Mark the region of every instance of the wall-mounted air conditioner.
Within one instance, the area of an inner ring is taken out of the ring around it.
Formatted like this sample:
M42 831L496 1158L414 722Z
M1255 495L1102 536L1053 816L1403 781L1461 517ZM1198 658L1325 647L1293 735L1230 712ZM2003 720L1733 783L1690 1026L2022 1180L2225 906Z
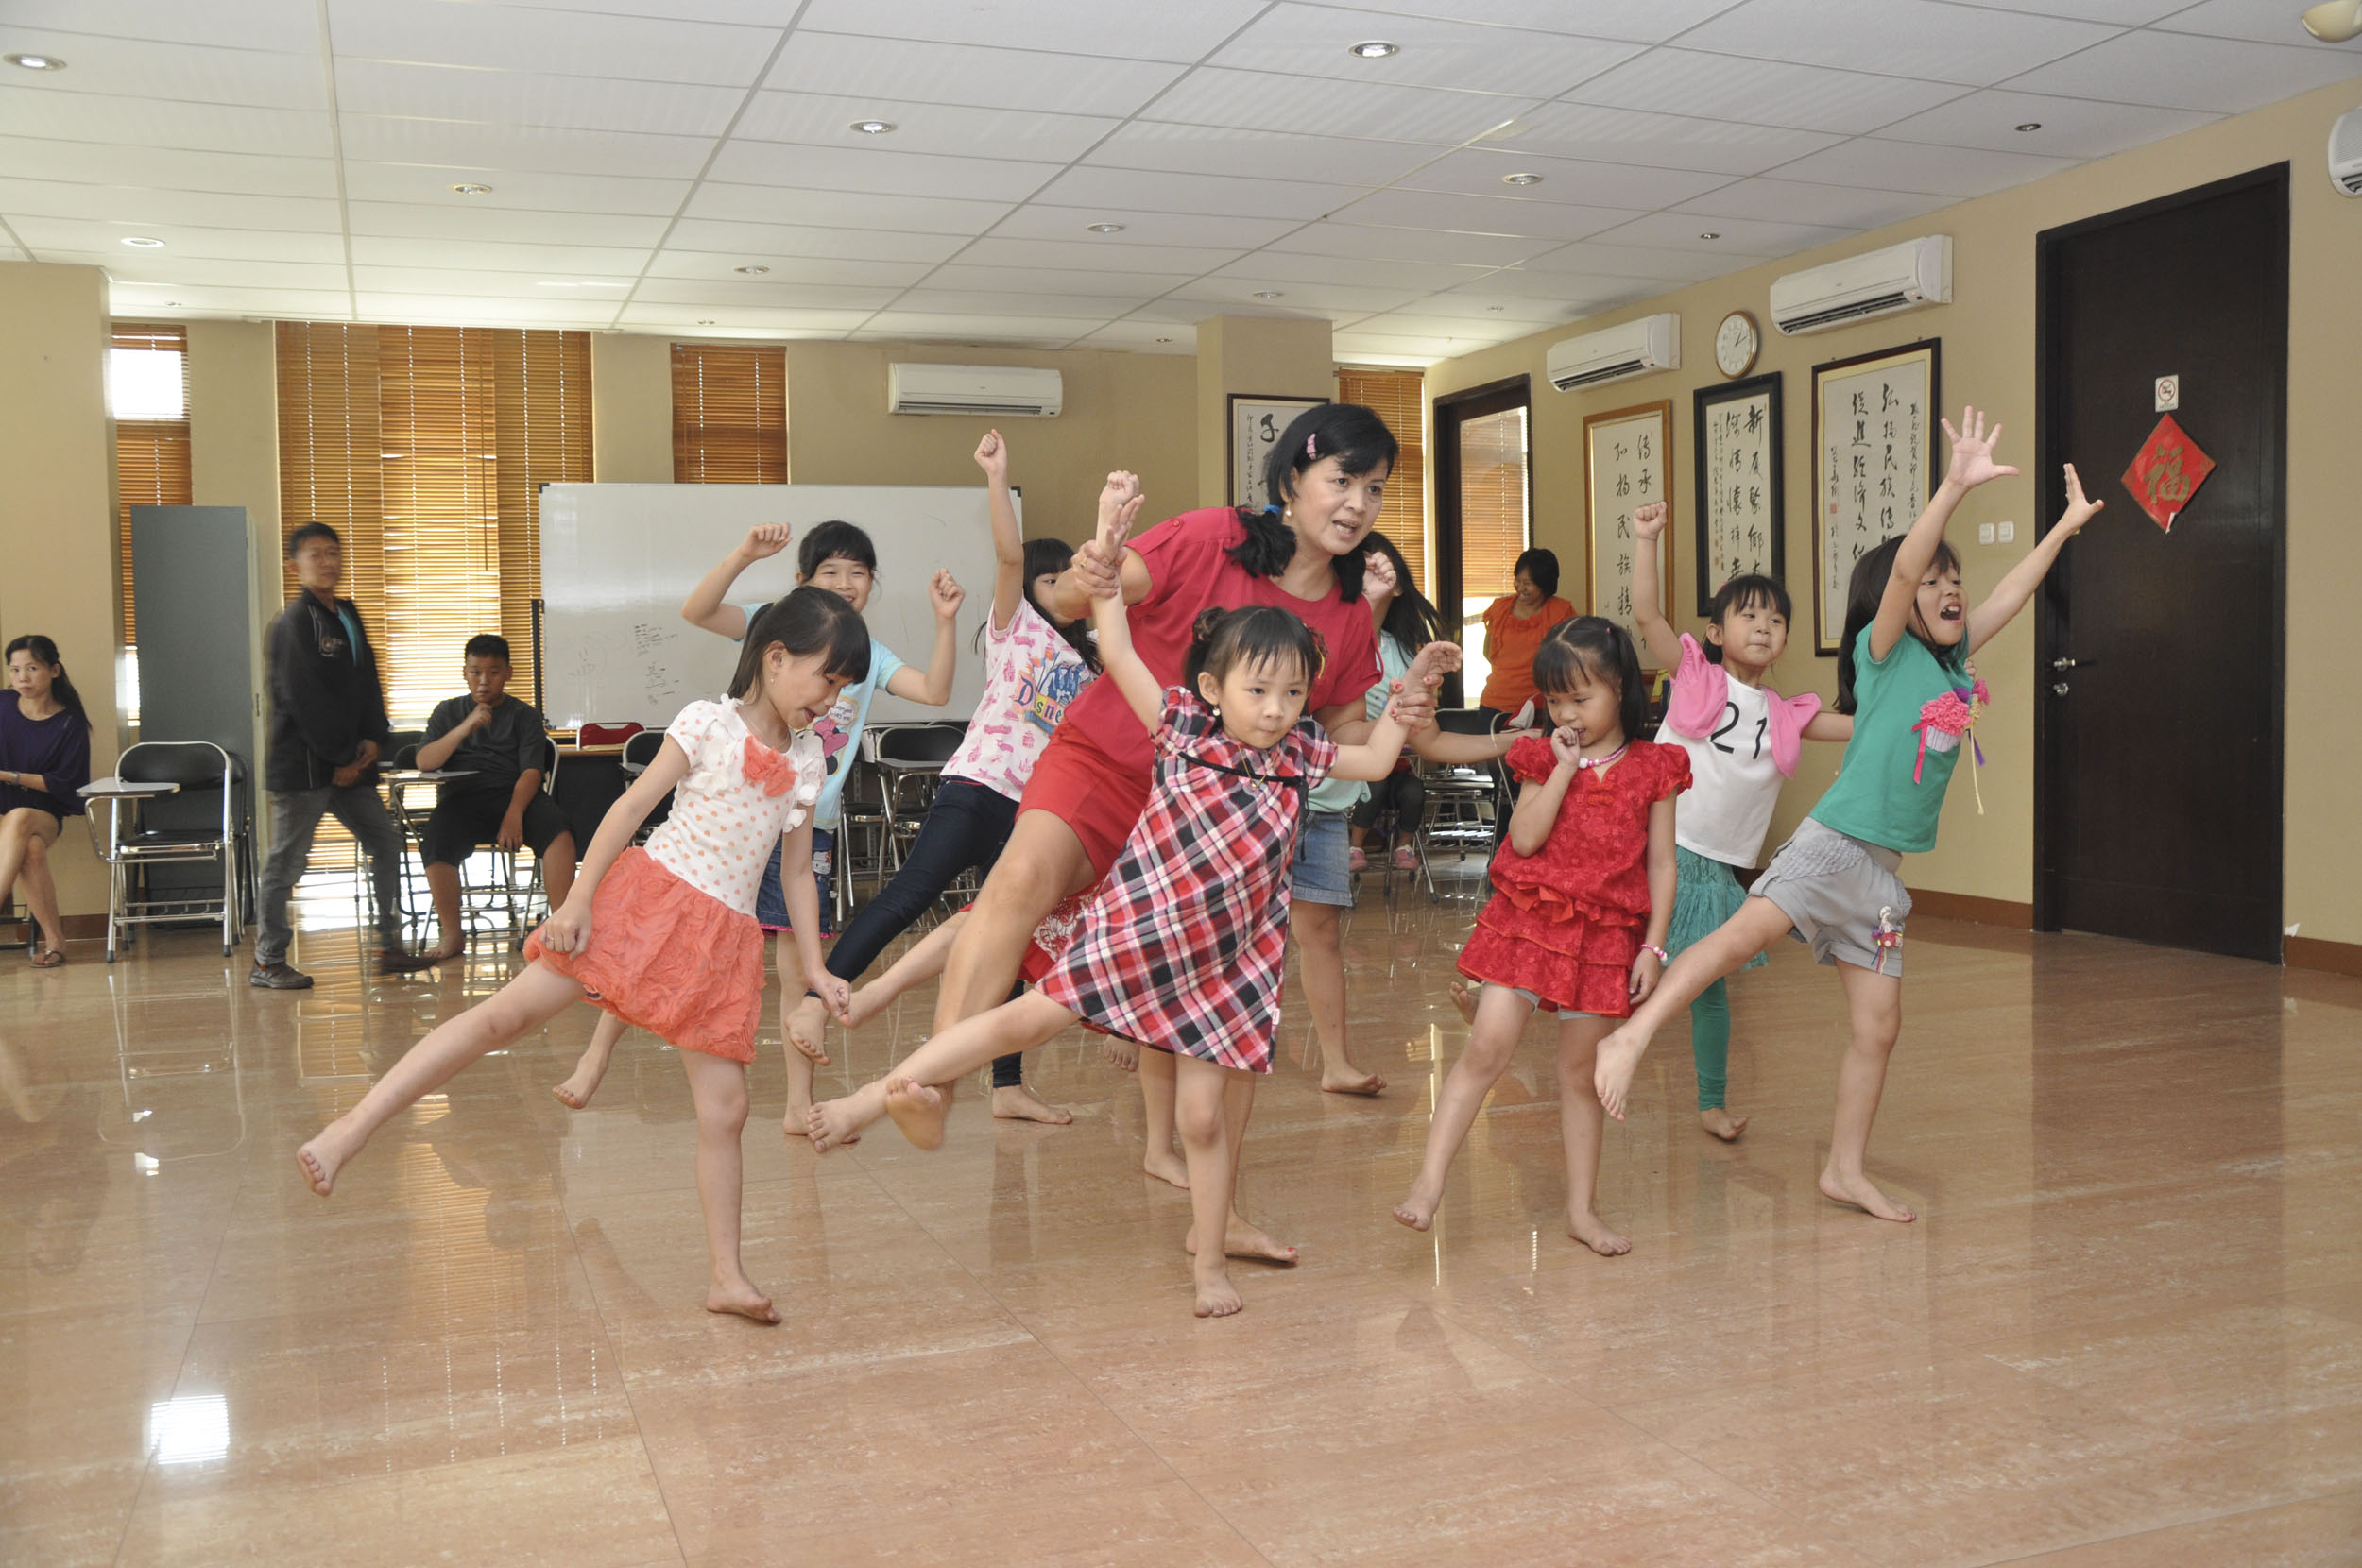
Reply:
M1776 279L1770 288L1769 306L1773 324L1782 333L1796 336L1929 305L1950 303L1952 298L1952 247L1949 235L1931 235Z
M2362 197L2362 108L2346 112L2333 124L2328 142L2328 164L2333 184L2345 196Z
M1546 373L1553 387L1564 392L1680 366L1680 318L1678 313L1663 313L1550 346L1546 356Z
M1062 375L1055 369L1017 366L988 366L898 363L889 366L888 409L893 414L988 416L1008 418L1055 417L1062 408Z

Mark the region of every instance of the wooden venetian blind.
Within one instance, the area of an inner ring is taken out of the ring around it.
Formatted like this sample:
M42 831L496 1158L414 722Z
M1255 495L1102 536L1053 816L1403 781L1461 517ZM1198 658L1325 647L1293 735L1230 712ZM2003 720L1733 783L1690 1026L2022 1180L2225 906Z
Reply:
M673 347L674 466L676 483L787 484L786 366L784 348L676 343Z
M1468 599L1494 597L1514 592L1514 563L1531 539L1528 508L1528 409L1516 407L1462 421L1460 432L1463 593Z
M281 323L278 336L282 528L315 520L335 527L344 540L345 591L361 605L379 653L390 716L399 726L419 723L436 703L461 690L463 644L474 634L497 631L512 645L515 690L529 699L533 681L532 605L539 587L538 504L540 485L591 478L590 354L587 334L539 331Z
M181 418L165 419L120 418L116 421L119 566L125 644L128 650L136 646L130 519L130 508L137 504L183 505L192 503L191 456L187 405L187 330L179 324L117 322L111 330L111 349L175 355L181 390Z
M1400 444L1400 453L1388 481L1378 527L1401 551L1420 589L1432 597L1433 586L1429 554L1424 490L1424 374L1418 369L1360 368L1342 366L1337 371L1340 401L1365 405L1378 414Z

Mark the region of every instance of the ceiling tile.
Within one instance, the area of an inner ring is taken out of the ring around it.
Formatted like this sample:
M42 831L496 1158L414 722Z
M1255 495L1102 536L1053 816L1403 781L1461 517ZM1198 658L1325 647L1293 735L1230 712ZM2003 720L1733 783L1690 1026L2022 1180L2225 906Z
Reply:
M1783 256L1842 240L1858 231L1849 228L1730 218L1703 219L1683 213L1660 213L1638 217L1600 236L1604 243L1615 246L1668 247L1732 258L1731 271L1763 259ZM1719 237L1706 240L1707 232Z
M1438 338L1454 343L1453 353L1467 352L1530 334L1536 324L1498 320L1488 321L1453 316L1431 316L1405 311L1371 315L1342 330L1340 334L1359 341L1376 336Z
M515 125L691 136L719 137L745 96L735 87L483 70L339 58L335 68L339 110L346 114L396 115Z
M136 316L162 309L193 315L248 315L280 319L349 320L351 297L344 290L304 290L208 287L192 285L158 285L118 282L110 286L110 309L118 315Z
M811 0L798 20L799 29L1052 51L1074 55L1142 60L1197 60L1261 9L1264 0L1171 0L1159 6L1109 6L1099 0L1027 0L1021 5L977 4L977 0L900 0L883 7L871 0Z
M806 26L796 30L763 85L767 89L857 96L871 95L901 101L1122 117L1134 113L1186 69L1179 63L1102 58L1080 69L1072 54L817 32Z
M1142 297L1131 295L1081 295L1066 293L998 293L928 287L911 289L893 301L894 312L945 315L1075 318L1102 322L1120 316L1146 300Z
M2225 113L2240 112L2362 74L2362 53L2275 45L2151 31L2128 34L2072 58L2014 77L2008 85L2014 90Z
M1755 173L1832 144L1837 138L1831 133L1782 128L1587 104L1563 102L1545 105L1519 117L1509 130L1486 139L1482 146L1513 157L1523 154L1742 175Z
M2073 160L1866 138L1857 138L1783 166L1778 172L1783 179L1964 197L1983 195L2073 166Z
M7 36L9 52L47 52L68 60L69 71L45 79L27 77L10 83L10 92L45 93L95 92L116 96L149 97L268 108L319 111L327 109L326 82L319 61L316 31L308 26L300 35L301 53L279 53L157 42L145 38L103 38L85 33L53 32L10 25Z
M1313 224L1267 247L1272 251L1313 255L1357 256L1381 260L1490 265L1507 264L1558 247L1559 242L1552 239L1460 233L1421 228L1395 228L1328 221Z
M808 190L834 190L869 195L1023 200L1056 172L1055 164L890 152L878 147L829 147L732 140L714 158L710 178L745 184L787 186Z
M1172 296L1148 303L1130 313L1128 319L1141 322L1195 325L1221 315L1310 320L1326 320L1340 315L1351 319L1369 313L1363 311L1336 313L1294 308L1287 300L1229 302Z
M1278 179L1312 183L1379 185L1393 181L1436 154L1436 148L1423 145L1305 135L1277 134L1230 128L1135 122L1114 133L1086 160L1091 165L1204 175Z
M1734 270L1734 263L1712 248L1684 249L1583 241L1551 250L1521 263L1518 270L1531 273L1566 272L1648 279L1662 284L1699 281Z
M745 27L650 16L603 16L571 11L561 17L532 9L463 0L408 0L394 6L372 0L326 0L337 56L501 70L744 86L752 85L780 35L779 27Z
M660 179L505 169L489 181L466 171L397 163L349 161L345 166L345 190L351 200L426 204L465 203L503 209L650 215L674 213L693 187L688 179ZM451 184L471 180L493 184L490 196L464 196L450 191Z
M54 29L70 33L246 50L310 52L316 49L317 19L314 0L238 0L237 4L190 5L184 0L10 0L6 9L11 50L22 30ZM69 54L64 57L78 68L80 62Z
M2313 39L2296 18L2303 7L2282 0L2206 0L2186 7L2160 6L2151 1L2148 9L2165 13L2156 25L2161 30L2294 46L2317 50L2344 50L2350 59L2354 54L2352 45L2328 43ZM2362 61L2356 61L2356 69L2362 72Z
M927 104L903 100L765 92L754 94L733 134L739 139L833 146L862 153L872 150L1065 163L1079 156L1120 123L1117 118ZM854 121L882 119L898 128L887 136L872 138L851 129Z
M617 307L611 300L594 303L576 300L539 301L504 298L483 298L394 292L358 293L357 301L359 319L416 325L544 326L587 329L606 328L613 320Z
M1299 228L1298 221L1283 218L1222 218L1217 237L1205 217L1169 212L1054 206L1036 202L1018 208L993 230L996 237L1074 241L1090 245L1196 245L1212 236L1241 246L1261 245ZM1121 233L1092 234L1089 225L1108 221L1124 225Z
M330 117L324 112L201 103L94 93L60 93L0 90L0 134L67 141L151 145L184 150L328 158L334 149Z
M808 258L824 261L876 262L933 264L943 262L968 243L968 236L912 233L884 230L814 228L807 225L743 223L699 218L683 218L674 228L667 245L675 250L726 255L732 263Z
M737 221L965 235L980 233L1011 211L1011 203L743 185L710 179L699 185L682 215Z
M264 289L286 288L330 290L345 287L346 276L342 263L329 264L180 257L160 252L42 250L39 254L43 262L98 267L117 281Z
M1675 108L1698 117L1846 134L1861 133L1960 95L1956 85L1680 48L1659 48L1581 85L1567 96L1582 103L1650 111Z
M135 230L145 224L185 223L215 227L245 227L339 232L338 206L333 199L222 194L202 191L144 188L14 179L0 175L0 212L13 215L26 213L118 221Z
M1341 219L1354 223L1474 234L1492 234L1566 241L1584 238L1638 215L1633 211L1392 188L1374 194L1339 213Z
M7 221L19 239L38 251L95 251L113 257L127 234L164 239L166 252L174 257L344 264L344 242L338 234L326 231L278 231L233 228L208 228L180 224L135 224L118 220L65 218L12 213Z
M745 251L716 253L684 249L674 246L658 254L646 268L650 279L692 279L732 283L755 281L775 285L808 284L899 288L915 284L934 269L928 263L779 256L764 253L751 263ZM767 272L752 278L737 272L737 267L748 264L765 265Z
M1556 293L1522 295L1490 291L1478 293L1479 285L1437 292L1423 297L1392 315L1414 315L1428 318L1450 318L1481 323L1519 324L1524 331L1539 325L1553 325L1566 318L1570 301L1584 285L1583 281L1559 274Z
M1437 18L1501 26L1582 34L1594 38L1659 43L1728 8L1734 0L1362 0L1361 9L1371 13Z
M2187 7L2191 0L1962 0L1987 9L2050 16L2065 16L2129 26L2141 26Z
M1035 200L1072 208L1132 209L1228 219L1232 217L1308 221L1332 212L1366 193L1366 186L1303 182L1289 179L1238 179L1186 173L1154 173L1084 166L1071 169L1054 179ZM1207 225L1208 232L1228 232L1220 225Z
M490 126L451 121L342 115L343 153L351 161L414 164L455 172L452 178L473 178L516 170L574 174L693 179L713 147L710 139L573 128Z
M1456 145L1479 135L1536 106L1536 98L1274 75L1262 71L1202 68L1192 71L1143 112L1143 118L1158 121L1261 130Z
M1756 179L1726 186L1679 205L1671 211L1708 216L1818 224L1849 229L1872 229L1914 217L1950 204L1952 198L1946 196L1806 182L1781 179Z
M1011 339L1036 339L1055 344L1070 341L1104 323L1100 317L968 315L889 310L873 316L863 329L866 334L936 340L987 342Z
M486 273L528 274L541 278L635 278L650 255L644 248L399 238L355 235L351 244L354 264L392 267L463 268Z
M1176 324L1118 319L1076 341L1075 347L1082 349L1155 353L1189 354L1195 353L1195 329Z
M855 287L789 283L773 284L766 280L742 279L728 282L678 279L651 279L642 282L631 296L633 302L780 308L872 312L889 304L902 290L890 286Z
M782 8L779 0L500 0L503 4L547 11L582 12L733 24L775 28L781 25Z
M1986 86L2107 39L2114 30L2104 25L2015 13L2004 19L1990 12L1933 0L1748 0L1682 36L1684 46L1733 55Z
M1358 84L1425 86L1549 98L1640 52L1637 43L1473 25L1461 22L1306 5L1276 5L1213 58L1212 63L1308 77L1331 77ZM1353 43L1377 38L1399 44L1399 54L1367 60L1349 52Z
M1202 274L1229 263L1244 252L1240 248L1146 246L1103 247L1075 242L1041 241L984 237L961 253L961 263L977 265L1054 267L1080 270L1103 269L1110 272Z
M625 307L618 317L618 325L641 328L667 327L689 331L702 326L710 329L707 335L720 335L732 332L760 332L788 337L837 337L859 327L873 312L780 309L734 306L695 307L658 302L635 302Z
M0 166L15 177L88 185L107 184L235 194L333 198L336 193L334 164L327 158L304 158L194 151L166 146L57 141L19 136L0 136Z
M479 198L461 199L443 190L437 202L385 202L355 199L349 203L351 230L354 234L410 239L509 242L543 245L619 247L644 253L661 240L667 224L664 215L551 212L484 206Z
M353 270L355 288L366 293L404 293L486 299L500 298L559 302L587 310L603 306L610 313L624 301L632 288L632 279L598 279L556 271L544 275L528 272L496 272L469 268L356 265Z
M1401 308L1424 291L1353 287L1344 285L1212 276L1199 279L1172 292L1174 298L1290 313L1353 315ZM1267 299L1258 297L1267 294L1277 296Z
M2080 159L2102 157L2210 123L2218 116L2210 113L1986 89L1881 129L1881 138ZM2022 133L2015 127L2034 123L2040 129Z
M1490 345L1448 337L1417 337L1400 334L1349 332L1340 332L1332 337L1332 353L1339 361L1373 364L1431 365L1438 361Z
M930 287L1011 294L1071 294L1127 298L1136 302L1156 297L1190 281L1193 274L1177 271L1151 272L1117 272L1101 269L1001 266L970 264L964 259L935 269L926 281Z
M1402 187L1530 203L1587 205L1644 211L1693 196L1728 182L1727 175L1639 166L1633 164L1552 158L1480 147L1456 150L1407 176ZM1520 187L1505 184L1507 177L1518 174L1541 174L1541 183Z
M1535 272L1510 268L1449 292L1448 296L1432 296L1412 308L1424 311L1458 311L1497 301L1529 309L1541 307L1555 311L1559 319L1595 311L1613 301L1643 298L1665 292L1665 283L1660 280L1597 272ZM1455 300L1448 308L1442 303L1446 298Z
M1249 276L1286 282L1329 282L1374 288L1431 290L1452 286L1484 275L1489 269L1483 265L1395 261L1354 256L1310 255L1267 249L1243 257L1219 271L1218 275Z

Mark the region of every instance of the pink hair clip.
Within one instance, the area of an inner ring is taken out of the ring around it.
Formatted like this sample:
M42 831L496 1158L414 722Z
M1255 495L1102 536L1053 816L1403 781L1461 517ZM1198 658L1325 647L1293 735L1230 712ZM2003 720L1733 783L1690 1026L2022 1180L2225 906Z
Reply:
M1306 456L1310 459L1317 457L1316 448L1317 435L1308 435L1306 445Z

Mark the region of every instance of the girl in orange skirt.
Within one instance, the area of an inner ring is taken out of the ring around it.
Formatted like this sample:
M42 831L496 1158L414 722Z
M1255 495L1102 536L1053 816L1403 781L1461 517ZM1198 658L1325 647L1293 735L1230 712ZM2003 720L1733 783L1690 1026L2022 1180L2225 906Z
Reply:
M526 945L530 964L494 997L436 1028L346 1113L298 1150L299 1167L315 1192L327 1197L340 1168L385 1122L488 1052L507 1046L583 998L678 1046L698 1117L697 1181L713 1270L707 1308L776 1324L779 1317L740 1266L741 1134L748 1108L745 1068L752 1060L763 982L762 940L754 900L768 859L784 835L787 864L809 858L812 809L826 775L821 743L810 727L868 667L868 633L843 597L807 586L762 610L745 637L728 699L690 704L669 727L659 756L605 815L569 897ZM787 878L786 894L808 981L842 1014L849 988L826 971L817 941L817 892L811 878ZM669 793L673 810L642 849L630 845L641 823Z

